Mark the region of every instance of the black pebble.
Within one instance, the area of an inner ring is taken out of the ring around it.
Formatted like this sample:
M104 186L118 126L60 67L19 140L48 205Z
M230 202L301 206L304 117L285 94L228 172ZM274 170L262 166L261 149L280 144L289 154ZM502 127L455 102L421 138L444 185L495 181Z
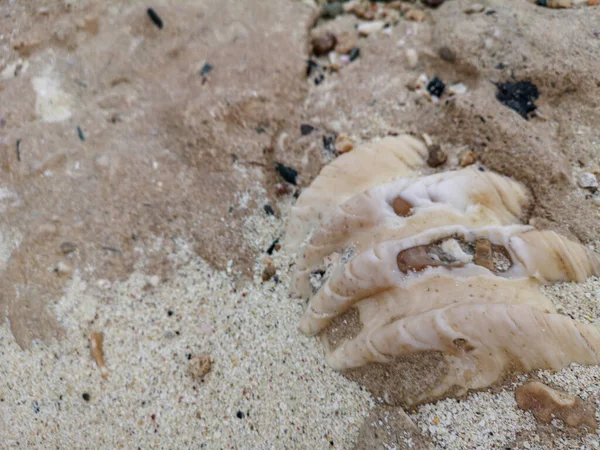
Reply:
M315 85L319 85L324 79L324 75L322 74L320 74L314 78L314 81Z
M242 411L238 411L236 415L236 416L238 419L242 419L246 416L245 415Z
M312 73L313 71L319 67L319 65L311 59L307 60L306 76L309 77Z
M547 6L547 0L537 0L536 3L537 5L542 6Z
M89 393L84 393L83 392L82 397L86 402L90 401L90 397L91 398Z
M173 315L173 311L172 310L168 310L167 313L167 314L169 317Z
M335 136L330 134L330 135L323 136L323 146L325 150L331 152L335 152L335 145L334 147Z
M265 206L264 204L264 211L269 215L274 215L275 213L273 209L270 205L266 204Z
M520 81L518 82L510 82L502 83L497 85L498 90L496 94L496 97L501 103L519 113L524 119L528 119L528 114L532 112L537 108L533 102L539 97L539 92L536 85L529 81Z
M82 130L79 125L78 127L77 125L77 130L78 136L81 141L85 141L85 138Z
M164 28L163 27L163 22L161 18L158 15L152 8L147 8L147 13L150 18L155 25L160 29Z
M439 6L444 3L445 0L423 0L423 3L428 6L433 8L437 8Z
M438 97L442 97L441 96L445 88L445 84L437 77L435 77L428 83L427 87L427 91L428 91L430 95Z
M296 185L296 181L298 174L298 173L295 169L282 165L284 164L276 163L275 169L276 167L276 169L284 180L294 185Z
M213 66L211 64L207 63L205 63L201 70L200 75L203 76L207 75L209 72L213 70Z
M274 240L270 246L266 251L267 254L272 255L276 245L279 243L279 238L278 238Z
M308 124L301 124L300 129L302 135L304 136L310 134L314 129L314 127Z
M360 49L356 47L355 47L351 49L349 53L349 57L350 61L353 61L360 56Z

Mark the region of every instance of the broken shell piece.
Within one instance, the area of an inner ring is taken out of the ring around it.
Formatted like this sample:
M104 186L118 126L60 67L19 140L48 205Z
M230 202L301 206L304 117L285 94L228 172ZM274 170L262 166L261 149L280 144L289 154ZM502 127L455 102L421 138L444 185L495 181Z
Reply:
M302 192L292 211L292 216L288 225L286 235L286 245L293 250L302 243L312 228L325 219L334 208L349 198L373 186L404 176L411 175L416 168L423 167L427 151L422 142L408 135L394 137L386 137L376 143L358 146L352 151L342 155L325 167L309 187Z
M108 371L105 366L103 348L103 334L99 332L93 332L90 336L90 349L92 356L101 372L102 379L106 379L108 376Z
M595 406L584 402L577 396L558 391L540 382L530 382L517 388L515 394L516 400L519 407L524 410L529 410L533 413L537 420L543 423L550 423L554 417L561 420L569 426L574 427L585 425L594 430L597 430L597 422L595 416Z

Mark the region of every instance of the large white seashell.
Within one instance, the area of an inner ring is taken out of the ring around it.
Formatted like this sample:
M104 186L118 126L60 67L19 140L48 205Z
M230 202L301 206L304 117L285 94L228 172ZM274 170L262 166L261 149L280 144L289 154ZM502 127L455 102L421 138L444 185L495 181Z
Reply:
M582 324L556 313L554 305L540 290L541 284L559 281L581 281L592 275L600 275L600 256L584 246L550 231L540 231L520 223L529 205L529 194L522 185L506 177L472 168L420 177L415 173L424 158L423 150L412 138L400 137L354 150L355 158L339 159L323 171L300 197L290 220L288 241L293 246L303 242L292 285L297 292L311 297L299 328L306 334L316 334L327 329L333 320L356 308L359 312L361 328L354 337L327 351L327 363L339 370L356 369L371 363L391 363L395 358L422 352L442 352L447 368L437 385L407 399L408 403L427 401L452 393L457 394L494 384L511 367L518 366L523 372L539 368L558 369L571 363L598 364L600 357L600 331L595 326ZM324 269L326 258L347 252L353 250L349 258L340 258L330 269L323 284L314 293L309 279L312 272ZM364 165L375 154L394 158L395 163Z
M482 172L473 167L462 170L442 173L418 178L403 178L375 187L355 196L334 208L332 213L311 236L298 260L292 288L301 295L308 296L311 292L309 276L322 265L325 257L351 244L361 251L377 242L411 236L426 230L452 224L474 227L513 224L518 223L528 206L529 197L524 187L517 182L491 172ZM393 204L400 198L403 203L411 208L408 215L399 215Z

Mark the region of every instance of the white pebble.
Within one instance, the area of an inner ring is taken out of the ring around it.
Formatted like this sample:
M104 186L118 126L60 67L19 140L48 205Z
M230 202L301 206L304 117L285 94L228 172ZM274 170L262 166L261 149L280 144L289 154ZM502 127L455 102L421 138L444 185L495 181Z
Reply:
M467 14L469 14L478 13L483 11L484 10L484 6L481 4L476 3L472 4L463 11Z
M578 175L578 185L583 188L591 188L598 187L598 182L594 174L587 172L585 172Z
M458 83L449 87L449 91L448 91L450 95L458 95L465 94L468 90L467 86L463 83Z
M406 50L406 59L408 67L412 69L416 68L418 64L418 54L416 50L412 48L410 48Z
M380 31L384 28L385 24L383 21L372 21L370 22L361 23L357 28L359 35L363 36L367 36L370 34Z

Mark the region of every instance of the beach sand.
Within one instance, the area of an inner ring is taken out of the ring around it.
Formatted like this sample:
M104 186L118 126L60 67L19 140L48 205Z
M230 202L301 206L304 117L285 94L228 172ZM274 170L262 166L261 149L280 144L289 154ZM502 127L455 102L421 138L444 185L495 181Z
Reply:
M483 166L518 179L531 189L535 200L529 223L559 231L600 250L600 202L596 189L577 185L583 173L600 174L600 133L596 124L600 97L600 8L589 6L567 9L543 8L525 0L485 0L480 8L465 0L448 0L437 9L406 3L426 13L422 22L400 16L388 27L355 40L360 52L336 71L307 66L311 38L324 31L353 33L362 20L349 12L328 20L318 19L321 6L311 1L158 0L153 2L9 0L0 4L0 282L0 448L166 448L323 449L330 448L541 449L600 448L599 435L570 429L559 421L544 426L516 406L514 387L535 378L600 405L599 368L574 365L556 373L538 371L461 399L447 399L406 412L389 406L326 365L320 340L299 333L298 322L306 303L288 293L295 255L272 245L283 236L294 198L335 155L334 138L342 133L356 145L394 133L428 134L450 156L444 170L457 167L461 154L471 150ZM600 279L592 278L582 284L564 283L544 288L561 312L589 324L599 322ZM539 90L537 116L526 119L497 100L497 83L530 80ZM449 86L463 82L467 92L434 100L413 87L418 76L438 77ZM91 333L102 333L105 379L90 350ZM279 163L298 171L297 186L285 181L274 166ZM212 368L203 378L194 375L198 358L210 358ZM148 6L162 19L162 29L148 17ZM272 264L276 274L264 282L263 270ZM313 59L322 67L330 63L325 56Z

